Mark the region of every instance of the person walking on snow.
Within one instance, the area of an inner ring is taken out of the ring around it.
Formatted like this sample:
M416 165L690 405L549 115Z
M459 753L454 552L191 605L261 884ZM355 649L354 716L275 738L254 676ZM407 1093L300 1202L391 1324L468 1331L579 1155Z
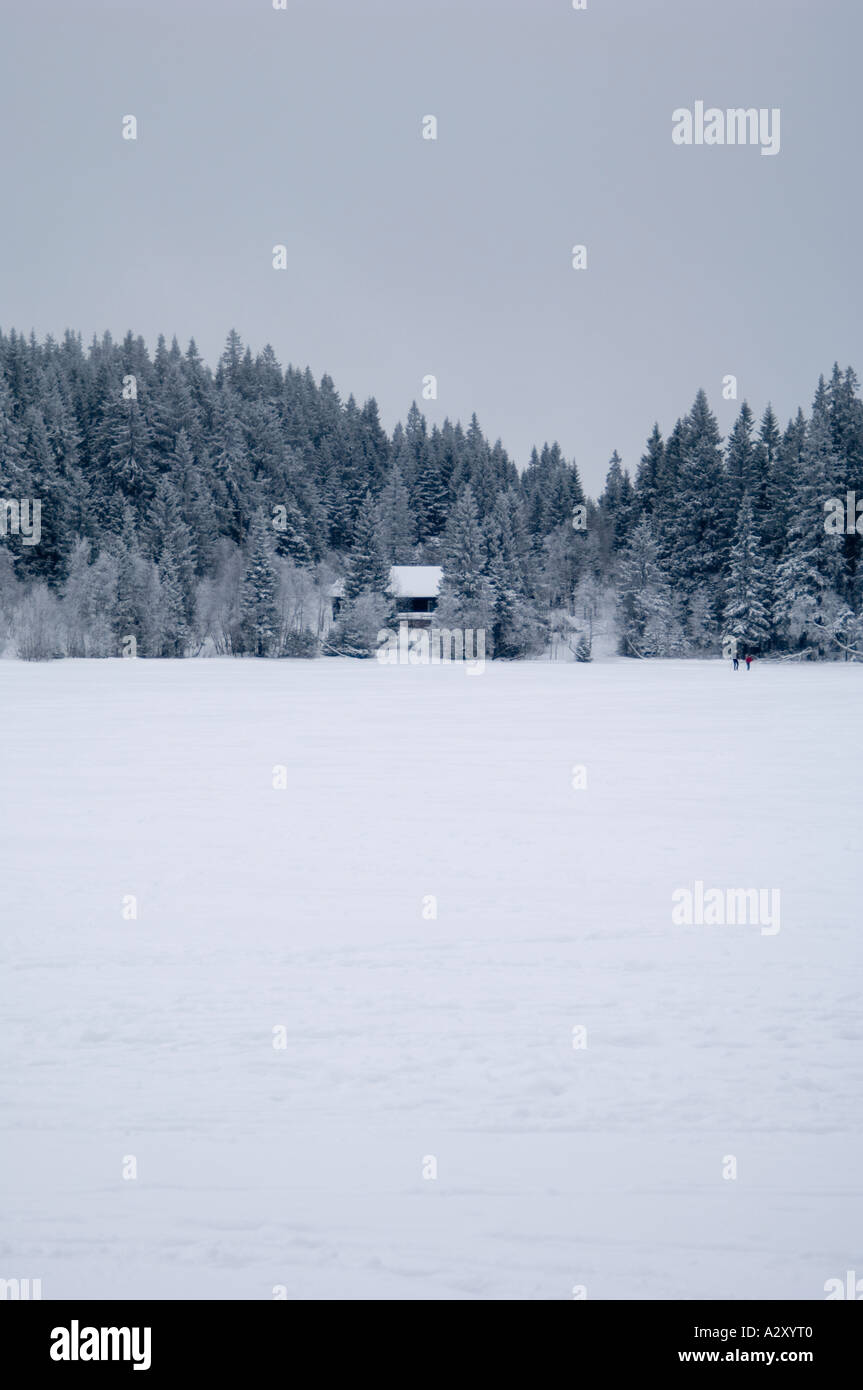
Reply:
M745 661L747 672L749 671L753 658L751 655L747 654L744 659Z
M733 655L733 670L736 671L739 669L739 660L737 655Z

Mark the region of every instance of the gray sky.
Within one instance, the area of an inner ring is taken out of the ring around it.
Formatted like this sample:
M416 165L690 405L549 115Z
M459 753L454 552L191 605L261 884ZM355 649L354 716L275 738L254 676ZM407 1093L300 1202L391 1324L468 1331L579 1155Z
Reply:
M469 418L472 410L523 466L531 444L556 437L595 493L615 446L633 471L654 418L666 432L703 383L726 433L740 404L721 400L721 377L732 372L758 415L771 398L783 423L836 358L860 370L860 54L863 49L863 4L850 0L593 0L582 13L567 0L290 0L284 12L267 0L0 0L1 187L0 324L28 332L141 333L152 347L158 332L195 340L213 365L232 325L256 352L269 340L281 360L331 374L342 395L376 396L388 429L420 393L424 373L439 377L439 399L420 403L430 419ZM701 99L711 106L781 107L781 152L771 159L754 147L678 147L671 142L671 112ZM421 140L421 118L430 113L440 122L438 142ZM572 244L588 245L588 270L571 269ZM288 270L271 268L275 243L288 246ZM127 113L139 119L138 141L120 138Z

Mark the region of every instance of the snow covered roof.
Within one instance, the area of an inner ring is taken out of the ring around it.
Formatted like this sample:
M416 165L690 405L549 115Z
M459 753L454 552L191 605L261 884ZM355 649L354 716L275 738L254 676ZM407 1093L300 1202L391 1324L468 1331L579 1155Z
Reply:
M391 567L390 573L389 590L393 595L406 598L430 598L438 595L443 576L443 569L439 566L396 565Z

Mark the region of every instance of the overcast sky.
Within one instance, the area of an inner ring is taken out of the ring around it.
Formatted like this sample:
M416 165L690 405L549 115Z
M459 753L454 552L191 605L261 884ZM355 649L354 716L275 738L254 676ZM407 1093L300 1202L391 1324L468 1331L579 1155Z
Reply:
M740 404L721 400L722 377L731 372L758 414L771 398L783 421L837 359L860 370L861 145L860 56L863 49L863 3L851 0L593 0L579 13L569 0L288 0L284 12L263 0L0 0L1 189L0 325L38 333L95 333L192 336L213 365L232 325L255 352L269 341L281 360L332 374L341 395L376 396L389 429L417 397L431 420L477 416L523 466L532 443L557 438L595 493L615 446L633 470L654 418L666 432L704 384L726 433ZM719 107L780 107L781 151L765 158L757 147L678 147L671 141L672 111L700 100ZM421 139L421 118L432 113L439 122L437 142ZM438 401L419 399L426 372L439 378ZM571 269L573 244L588 245L587 270ZM272 247L288 246L288 270L272 269ZM138 141L122 140L122 118L137 116Z

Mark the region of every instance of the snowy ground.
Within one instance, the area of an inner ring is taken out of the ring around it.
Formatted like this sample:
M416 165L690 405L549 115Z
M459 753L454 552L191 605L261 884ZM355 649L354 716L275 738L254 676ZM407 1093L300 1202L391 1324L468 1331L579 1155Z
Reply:
M824 1281L863 1268L861 1148L861 667L757 664L750 674L716 662L491 665L472 678L463 669L323 661L0 662L3 935L0 1278L42 1278L43 1297L269 1298L280 1284L290 1297L570 1299L577 1284L592 1298L824 1298ZM673 926L670 894L699 878L709 886L781 888L782 928ZM587 766L587 789L572 789L572 765ZM722 1179L724 1156L737 1157L737 1181ZM137 896L138 920L123 919L126 894ZM422 916L425 895L437 896L437 919ZM287 767L287 790L271 785L277 764ZM576 1026L587 1027L587 1048L572 1048ZM437 1158L438 1178L423 1178L425 1157ZM127 1155L137 1159L137 1179L122 1178Z

